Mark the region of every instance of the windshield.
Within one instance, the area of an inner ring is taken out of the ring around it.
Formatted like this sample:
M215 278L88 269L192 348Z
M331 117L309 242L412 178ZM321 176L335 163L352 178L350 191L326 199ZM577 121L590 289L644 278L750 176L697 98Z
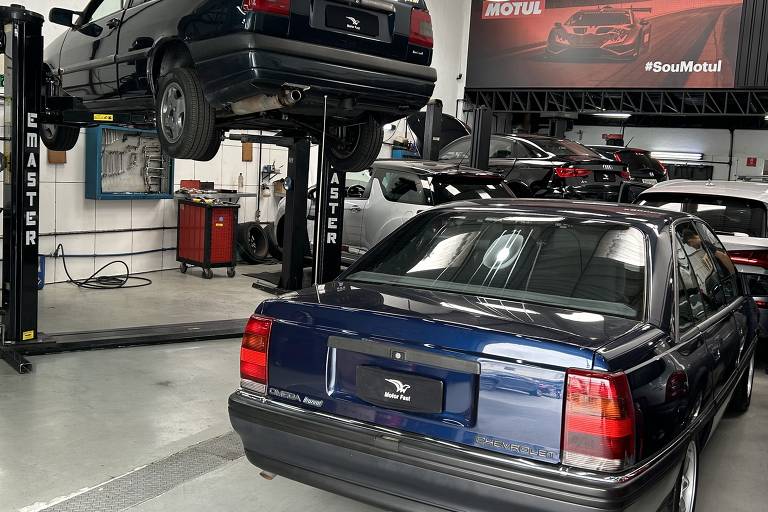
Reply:
M490 199L511 198L515 195L504 185L501 176L498 180L488 179L457 178L445 179L436 179L433 183L433 189L435 204L438 205L456 201L480 199Z
M559 139L539 138L535 139L528 139L533 143L542 149L557 156L587 156L602 159L602 157L590 149L578 143L565 139L557 140Z
M695 196L684 194L662 193L648 193L641 195L639 205L655 207L667 210L690 213L697 216L709 224L712 229L718 234L730 236L757 237L766 237L766 208L761 202L738 198L711 196Z
M567 24L571 26L603 26L626 25L631 24L631 20L629 14L625 12L608 13L606 12L580 12L571 17Z
M617 224L526 213L502 212L436 212L416 217L399 236L389 239L351 268L345 280L385 284L514 300L641 319L644 306L646 261L645 241L641 232L635 228Z

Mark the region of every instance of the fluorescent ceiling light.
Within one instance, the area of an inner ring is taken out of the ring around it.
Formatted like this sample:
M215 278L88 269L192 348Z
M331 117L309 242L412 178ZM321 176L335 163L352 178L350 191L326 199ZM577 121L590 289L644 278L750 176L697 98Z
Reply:
M630 118L632 114L622 113L603 112L601 113L593 113L592 115L599 117L614 119L626 119Z
M652 157L658 160L669 160L692 161L699 161L703 160L704 155L701 153L673 152L665 151L653 151L651 154Z
M764 118L767 122L768 120L768 114L767 115L766 114Z

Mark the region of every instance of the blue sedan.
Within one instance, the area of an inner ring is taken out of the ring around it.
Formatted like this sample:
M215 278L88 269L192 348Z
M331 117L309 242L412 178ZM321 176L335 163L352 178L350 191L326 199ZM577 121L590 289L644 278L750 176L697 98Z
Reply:
M241 349L241 387L229 400L230 419L243 441L248 459L268 476L283 476L395 511L655 511L672 505L672 510L692 511L695 505L700 453L727 408L743 413L750 405L756 341L756 308L720 241L704 222L689 215L639 207L557 201L485 200L448 205L420 214L366 254L334 282L262 303L248 324Z

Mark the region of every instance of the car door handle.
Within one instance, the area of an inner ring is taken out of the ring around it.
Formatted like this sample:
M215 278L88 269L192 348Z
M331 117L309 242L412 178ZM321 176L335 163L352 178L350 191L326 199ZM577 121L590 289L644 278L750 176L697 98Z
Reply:
M106 26L110 29L114 29L118 28L121 24L121 23L120 19L116 18L111 18L106 24Z

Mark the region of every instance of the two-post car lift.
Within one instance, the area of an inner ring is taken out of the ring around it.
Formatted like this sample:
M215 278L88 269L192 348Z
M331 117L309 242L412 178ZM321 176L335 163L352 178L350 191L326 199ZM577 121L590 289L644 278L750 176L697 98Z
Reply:
M191 325L184 324L94 333L74 333L45 337L38 332L38 302L40 143L39 131L42 124L65 124L73 126L90 126L98 124L130 125L147 121L127 114L90 113L74 98L58 96L43 78L43 16L18 5L0 6L0 20L3 30L0 40L0 58L5 60L5 126L4 137L6 162L4 181L2 294L0 356L21 374L33 371L26 354L86 348L174 342L233 337L241 334L243 327L231 322L226 325L214 322ZM307 197L311 146L308 137L242 136L242 141L280 145L289 148L288 180L283 272L280 289L297 290L303 287L304 264L307 247ZM314 284L327 283L340 273L345 173L334 169L326 159L320 158L318 220L315 226Z

